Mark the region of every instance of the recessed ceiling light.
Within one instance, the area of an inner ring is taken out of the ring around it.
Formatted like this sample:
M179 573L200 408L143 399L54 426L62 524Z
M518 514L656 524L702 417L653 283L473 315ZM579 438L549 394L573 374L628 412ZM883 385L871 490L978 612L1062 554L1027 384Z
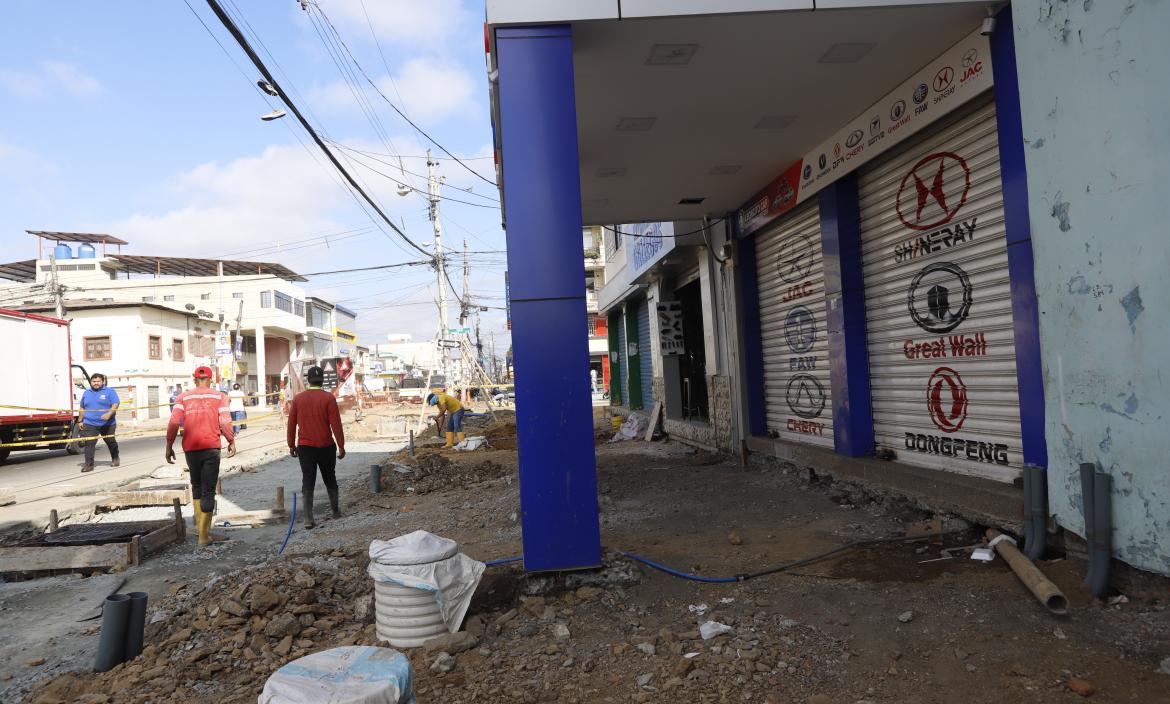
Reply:
M702 203L705 199L705 197L685 197L680 200L678 204L683 205L697 205Z
M784 129L792 125L797 119L795 115L765 115L755 124L754 129L761 130L773 130Z
M598 169L595 173L596 177L601 178L607 178L618 177L626 175L628 169L624 167L604 167Z
M818 60L819 63L856 63L866 56L876 45L875 43L838 43L831 46Z
M719 165L710 169L709 174L712 175L722 175L720 176L732 175L736 173L741 169L741 165Z
M619 119L616 128L619 131L647 131L651 129L656 121L656 117L624 117Z
M650 55L646 61L646 65L686 65L691 61L698 47L698 44L654 44L651 49Z

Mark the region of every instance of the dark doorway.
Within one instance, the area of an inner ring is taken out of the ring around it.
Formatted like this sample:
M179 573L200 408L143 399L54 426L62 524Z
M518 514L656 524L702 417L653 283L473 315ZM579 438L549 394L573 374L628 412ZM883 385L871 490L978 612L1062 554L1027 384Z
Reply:
M685 352L679 359L680 382L684 420L709 420L708 397L705 374L706 366L700 281L696 280L676 290L676 298L681 304Z

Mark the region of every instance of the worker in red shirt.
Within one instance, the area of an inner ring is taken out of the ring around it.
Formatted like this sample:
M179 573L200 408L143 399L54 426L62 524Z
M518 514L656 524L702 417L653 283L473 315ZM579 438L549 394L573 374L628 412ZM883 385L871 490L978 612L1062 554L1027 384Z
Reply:
M307 390L295 395L290 403L287 427L287 439L290 455L299 459L302 473L302 491L304 499L304 526L309 529L314 528L313 499L318 468L328 493L333 517L340 518L339 495L335 472L337 460L345 458L345 440L337 401L330 393L322 389L324 370L314 365L306 371Z
M211 388L213 374L210 367L200 366L194 370L194 388L184 391L176 399L167 428L165 459L170 465L175 463L175 453L172 446L182 423L183 429L182 446L190 473L195 520L200 546L228 538L222 536L212 536L210 531L215 505L215 492L220 470L221 434L228 442L228 458L237 454L227 394Z

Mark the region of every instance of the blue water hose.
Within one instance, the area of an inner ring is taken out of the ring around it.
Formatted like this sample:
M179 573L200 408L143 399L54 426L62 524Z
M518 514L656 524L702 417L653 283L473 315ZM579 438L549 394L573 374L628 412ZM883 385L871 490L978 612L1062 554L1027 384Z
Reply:
M708 583L733 583L743 580L739 577L708 577L683 572L632 553L623 552L622 555L650 567L671 575L693 581ZM513 563L522 561L524 557L519 556L509 558L505 558L484 562L485 566L489 567Z
M517 556L518 557L505 558L484 562L485 566L489 567L494 566L518 562L523 561L523 557Z
M297 509L297 494L295 491L292 496L292 509L288 528L286 535L278 552L278 554L283 554L288 542L294 527Z

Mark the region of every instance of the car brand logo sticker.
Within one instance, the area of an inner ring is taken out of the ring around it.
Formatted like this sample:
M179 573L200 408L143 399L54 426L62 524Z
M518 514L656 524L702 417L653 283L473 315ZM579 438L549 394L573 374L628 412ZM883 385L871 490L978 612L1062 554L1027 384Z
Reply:
M837 142L834 147L834 158L837 159L841 158L842 148L841 143Z
M864 139L864 132L858 128L852 132L847 139L845 144L846 148L853 148Z
M879 116L875 115L870 120L869 128L870 136L872 137L877 135L881 130L881 121Z
M814 251L812 243L808 236L799 235L789 239L781 248L777 256L777 270L780 277L785 283L794 283L806 277L812 268Z
M827 166L827 157L823 152L818 159L818 168L823 169Z
M903 178L898 189L896 203L897 213L903 224L914 230L929 230L944 225L953 219L965 203L970 187L970 173L966 160L952 152L937 152L926 156L916 163Z
M803 169L802 179L806 180L810 179L812 174L812 164L806 164Z
M931 376L927 388L927 404L932 422L943 432L950 433L957 432L962 426L968 414L967 388L958 372L949 367L938 367Z
M935 76L933 82L933 87L936 92L943 92L953 84L954 73L953 67L947 66L938 71Z
M896 122L902 118L906 111L906 102L903 100L898 100L890 107L890 118L891 122Z
M824 387L816 378L808 374L797 374L790 379L786 386L785 399L790 410L797 416L807 419L815 418L821 415L826 405L826 395Z
M917 105L924 102L928 94L929 89L925 83L921 83L916 88L912 96L913 102Z
M961 62L962 67L966 68L971 66L978 60L978 51L974 48L970 48L963 56Z
M936 262L926 266L912 279L907 298L909 313L919 327L929 332L940 334L952 331L967 318L973 302L972 287L968 274L956 264L949 262Z
M816 341L817 328L814 316L808 308L803 306L795 306L788 314L785 319L784 328L785 339L792 351L799 354L808 351Z

